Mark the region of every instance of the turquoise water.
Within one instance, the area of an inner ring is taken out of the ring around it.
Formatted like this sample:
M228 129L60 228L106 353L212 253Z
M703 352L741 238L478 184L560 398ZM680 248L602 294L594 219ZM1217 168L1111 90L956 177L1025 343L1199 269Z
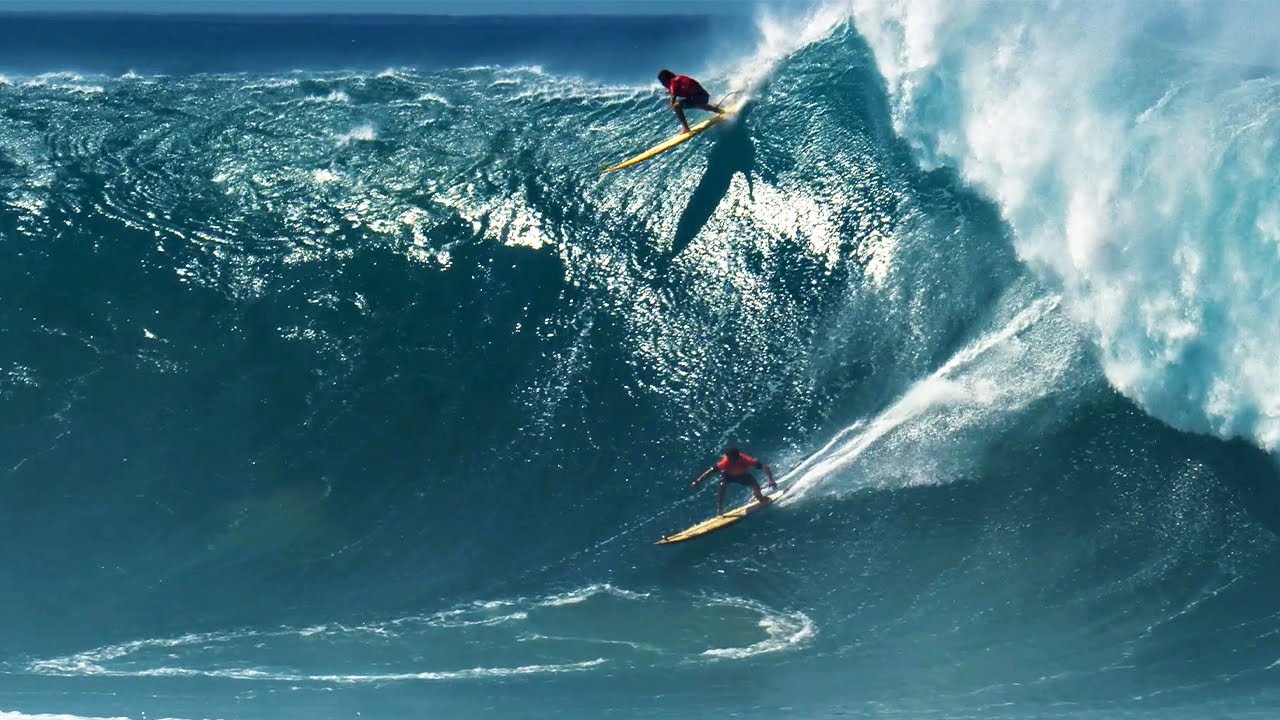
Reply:
M69 18L5 19L60 62L0 55L0 468L0 522L0 717L341 718L460 717L1271 718L1280 706L1275 377L1276 65L1267 59L1267 25L1205 6L1121 6L1106 18L1032 5L901 7L859 1L806 17L764 19L734 40L717 21L693 21L696 42L676 43L648 18L559 20L555 31L597 38L579 48L519 40L530 19L413 20L437 41L423 51L383 19L326 19L326 46L307 46L312 21L121 19L101 45L57 46ZM710 514L715 491L686 488L730 441L767 460L796 491L781 505L701 541L657 549L651 542ZM675 131L652 76L660 63L751 99L740 120L637 168L601 177L595 172ZM507 33L498 57L461 61L484 33ZM168 36L123 62L111 48ZM631 38L621 54L599 38Z

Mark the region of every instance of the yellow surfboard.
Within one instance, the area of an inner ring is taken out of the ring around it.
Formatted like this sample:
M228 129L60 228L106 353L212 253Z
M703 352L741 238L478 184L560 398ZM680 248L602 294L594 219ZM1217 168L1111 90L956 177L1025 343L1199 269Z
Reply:
M690 127L690 132L677 135L655 146L636 156L612 166L599 170L599 174L609 173L635 165L652 158L684 143L717 124L734 119L742 107L742 102L736 102L724 108L724 114L713 115L707 119Z
M673 544L697 538L741 521L750 514L775 503L781 499L790 488L765 493L771 498L772 502L762 505L753 498L750 502L720 515L694 525L680 532L665 537L655 542L656 545Z

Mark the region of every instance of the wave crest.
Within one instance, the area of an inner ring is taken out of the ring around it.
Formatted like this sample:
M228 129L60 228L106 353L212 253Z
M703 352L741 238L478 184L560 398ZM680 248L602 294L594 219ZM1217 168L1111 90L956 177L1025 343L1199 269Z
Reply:
M1183 429L1248 438L1269 451L1280 447L1280 365L1280 264L1280 182L1274 170L1280 160L1280 84L1273 65L1257 65L1263 44L1239 41L1269 34L1273 53L1280 24L1254 18L1255 33L1239 35L1246 14L1277 15L1277 9L1250 6L963 3L911 3L859 0L843 5L871 47L890 93L895 123L928 163L952 164L997 201L1015 231L1018 253L1065 289L1067 311L1090 329L1110 383L1159 418Z

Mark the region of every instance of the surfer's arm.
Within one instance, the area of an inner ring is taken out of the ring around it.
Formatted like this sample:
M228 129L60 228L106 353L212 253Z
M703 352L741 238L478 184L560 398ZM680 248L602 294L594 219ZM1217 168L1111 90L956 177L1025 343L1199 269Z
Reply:
M690 132L690 129L682 108L674 91L672 89L669 93L668 105L670 109L675 113L682 127L682 134Z
M678 119L682 127L682 134L686 134L692 131L691 130L687 121L682 107L678 104L673 104L672 108Z
M695 489L711 475L717 470L714 466L709 468L701 475L697 479L691 483L690 488Z

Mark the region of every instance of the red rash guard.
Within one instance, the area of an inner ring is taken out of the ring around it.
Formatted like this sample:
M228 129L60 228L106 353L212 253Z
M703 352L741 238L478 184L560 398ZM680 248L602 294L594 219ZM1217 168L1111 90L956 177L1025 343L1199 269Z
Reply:
M692 97L696 95L706 94L706 92L697 81L687 76L681 75L676 75L670 81L668 87L669 92L672 96L679 97Z
M727 455L722 457L715 465L715 468L730 477L741 477L747 474L748 470L761 466L758 460L741 452L735 460L731 460Z

